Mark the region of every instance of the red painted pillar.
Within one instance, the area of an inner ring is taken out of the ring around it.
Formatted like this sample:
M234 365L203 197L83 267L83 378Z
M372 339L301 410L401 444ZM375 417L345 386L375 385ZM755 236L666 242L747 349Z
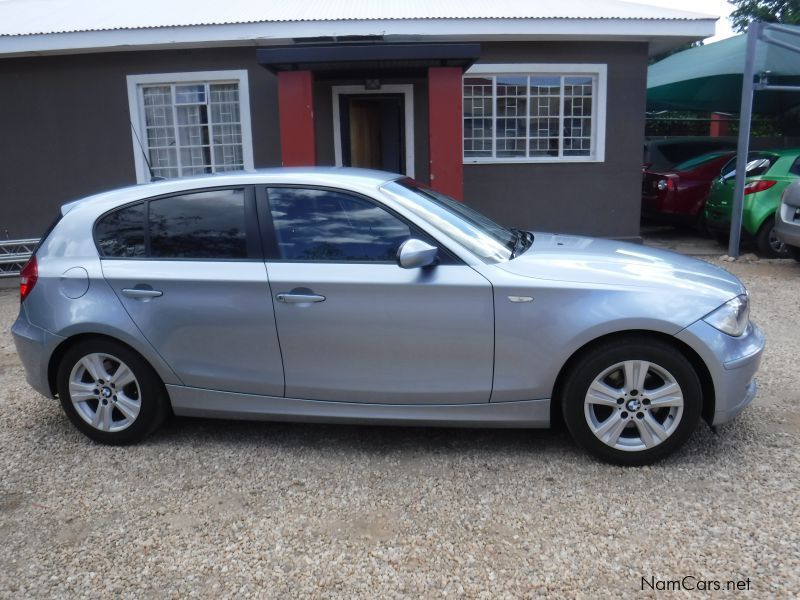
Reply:
M457 67L430 67L428 72L430 185L434 189L459 200L463 200L462 122L462 69Z
M712 113L711 118L709 135L712 137L730 136L730 122L726 116L718 113Z
M278 73L278 97L282 162L282 166L311 166L316 164L315 127L313 109L313 74L309 71L288 71Z

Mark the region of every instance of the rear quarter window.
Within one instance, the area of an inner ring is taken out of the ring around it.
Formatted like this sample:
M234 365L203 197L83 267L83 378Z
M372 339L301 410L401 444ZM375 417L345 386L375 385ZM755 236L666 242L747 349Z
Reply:
M95 227L95 240L101 256L113 258L133 258L145 256L145 226L146 206L143 202L114 211L100 218Z

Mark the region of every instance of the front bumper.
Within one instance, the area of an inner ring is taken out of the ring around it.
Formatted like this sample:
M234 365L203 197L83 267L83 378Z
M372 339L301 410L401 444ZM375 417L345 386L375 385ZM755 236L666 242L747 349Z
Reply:
M704 222L707 229L716 232L727 232L730 230L731 218L727 208L719 208L707 205L704 215Z
M64 339L32 324L28 319L23 306L18 317L11 330L17 352L25 370L28 383L39 393L50 398L55 397L49 385L48 370L50 358L54 350L62 340Z
M756 325L751 322L744 334L739 337L732 337L719 331L701 319L675 336L690 346L701 356L709 371L714 387L715 402L710 424L715 426L729 422L750 404L755 396L757 388L754 377L759 367L765 345L764 335Z

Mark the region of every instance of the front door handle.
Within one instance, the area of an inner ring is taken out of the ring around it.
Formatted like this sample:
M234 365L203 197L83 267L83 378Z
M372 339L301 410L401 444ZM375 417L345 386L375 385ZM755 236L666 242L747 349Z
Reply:
M163 295L162 291L144 288L126 288L122 290L122 294L130 298L137 299L149 299L159 297Z
M291 304L312 303L316 303L325 301L325 296L309 293L280 293L276 295L276 299L280 302Z

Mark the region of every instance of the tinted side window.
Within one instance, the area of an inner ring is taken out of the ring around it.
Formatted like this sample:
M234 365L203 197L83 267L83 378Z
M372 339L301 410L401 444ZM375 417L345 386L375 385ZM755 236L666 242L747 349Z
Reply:
M797 158L793 163L789 170L790 173L796 175L800 176L800 158Z
M218 190L176 196L150 201L149 214L150 242L150 256L154 258L235 259L247 258L244 189Z
M143 257L145 253L145 204L142 203L117 210L101 218L97 223L95 229L95 237L101 256L119 258Z
M327 190L292 188L270 188L268 192L269 200L277 241L282 258L288 260L317 261L354 261L395 262L398 247L412 235L406 224L383 209L363 199L346 193Z
M760 153L756 152L748 153L748 160L745 173L747 177L754 177L763 175L768 171L777 159L775 155ZM727 179L735 177L736 158L732 158L723 168L721 172L722 177Z

